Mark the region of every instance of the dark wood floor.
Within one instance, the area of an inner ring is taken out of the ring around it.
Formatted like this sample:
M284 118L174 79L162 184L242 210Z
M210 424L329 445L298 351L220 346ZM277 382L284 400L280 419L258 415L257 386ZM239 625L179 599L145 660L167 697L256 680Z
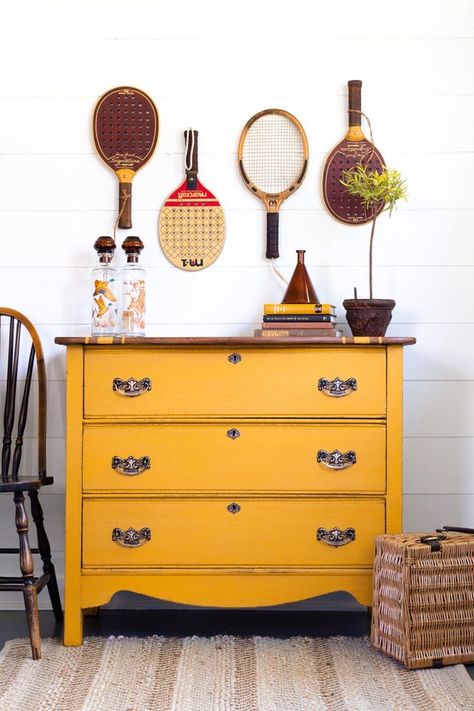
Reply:
M156 611L102 610L98 616L85 618L85 635L106 637L113 635L136 636L147 636L155 634L178 637L195 635L206 636L221 634L248 636L258 635L285 638L296 635L320 637L340 636L367 636L369 632L369 615L365 612L342 612L326 611L322 612L234 610L205 611L177 610ZM19 611L0 611L0 650L8 639L28 636L25 613ZM40 620L42 637L62 637L62 625L55 622L52 612L40 611ZM474 680L474 665L468 665L468 671Z

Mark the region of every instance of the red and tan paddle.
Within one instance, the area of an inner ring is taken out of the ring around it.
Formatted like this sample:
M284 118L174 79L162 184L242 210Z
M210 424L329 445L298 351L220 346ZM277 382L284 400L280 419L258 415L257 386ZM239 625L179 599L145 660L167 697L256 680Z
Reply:
M132 180L136 172L146 164L153 154L158 138L159 122L157 109L149 96L136 88L124 86L112 89L102 96L96 106L93 118L93 131L95 146L101 158L117 175L119 182L119 212L118 227L124 229L132 228L131 209Z
M184 132L185 142L185 180L165 201L160 211L159 228L159 237L161 246L168 260L176 266L186 271L195 271L203 269L215 262L223 249L225 238L225 221L224 212L217 198L198 180L198 131L190 129Z
M330 214L337 220L346 224L353 225L365 224L373 219L374 215L372 211L367 211L359 197L350 195L346 188L340 182L343 176L343 171L353 169L359 163L373 172L382 172L384 165L384 159L373 143L366 138L361 129L361 92L362 82L358 80L350 80L348 84L348 130L344 138L331 152L326 160L322 178L322 190L324 203ZM382 201L375 211L375 215L379 214L384 206Z

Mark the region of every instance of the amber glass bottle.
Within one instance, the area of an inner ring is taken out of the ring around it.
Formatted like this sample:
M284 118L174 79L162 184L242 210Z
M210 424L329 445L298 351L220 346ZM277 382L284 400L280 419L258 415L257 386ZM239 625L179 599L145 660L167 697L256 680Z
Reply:
M304 303L310 303L319 304L320 302L305 266L304 261L305 250L297 250L297 264L289 284L282 300L282 303L289 303L293 304Z

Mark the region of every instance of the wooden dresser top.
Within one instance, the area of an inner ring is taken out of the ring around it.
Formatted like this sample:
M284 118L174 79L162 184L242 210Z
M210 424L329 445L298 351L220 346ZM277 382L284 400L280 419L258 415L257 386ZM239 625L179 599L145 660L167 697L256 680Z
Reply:
M313 337L309 338L297 337L248 337L244 336L226 337L117 337L74 336L72 337L55 337L55 343L68 346L73 345L99 346L103 345L112 346L170 346L174 347L191 346L229 347L246 346L256 347L271 346L291 347L304 346L367 346L412 345L416 343L416 337L348 337L344 336L331 338Z

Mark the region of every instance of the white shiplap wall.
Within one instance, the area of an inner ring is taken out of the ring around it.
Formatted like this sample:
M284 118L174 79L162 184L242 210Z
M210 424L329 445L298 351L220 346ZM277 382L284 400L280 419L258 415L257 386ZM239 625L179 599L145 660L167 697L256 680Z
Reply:
M324 3L311 0L241 0L237 6L215 1L95 0L67 3L60 0L26 1L4 9L0 31L0 65L4 69L0 91L0 214L2 226L0 301L24 311L38 327L46 352L49 381L49 468L57 483L42 496L57 567L62 576L64 515L65 353L53 343L54 336L89 333L88 279L94 256L92 245L97 235L111 233L116 206L117 180L94 154L90 131L91 113L98 97L112 86L127 84L141 87L154 98L161 116L160 135L156 156L134 179L134 230L146 243L142 261L148 272L148 335L250 335L260 318L263 301L279 301L283 291L264 258L264 211L241 183L236 166L236 147L242 125L257 111L274 105L292 111L304 124L310 144L310 169L301 190L285 204L281 216L281 269L290 277L297 247L306 249L308 267L321 299L335 303L343 322L342 301L357 283L362 296L367 282L367 229L340 226L324 212L318 187L324 156L345 131L346 80L363 79L363 109L371 117L375 140L390 166L399 169L408 182L409 199L392 218L380 218L375 247L375 295L396 298L397 306L388 335L416 335L418 344L405 350L405 529L428 529L443 524L474 525L474 370L472 197L474 80L473 8L470 0L400 0L394 5L371 1ZM200 130L200 176L221 200L227 215L227 242L220 260L208 270L190 275L173 268L162 255L157 238L158 208L182 175L182 131L190 125ZM0 502L0 540L15 545L11 502L4 496ZM17 594L0 597L2 607L20 606Z

